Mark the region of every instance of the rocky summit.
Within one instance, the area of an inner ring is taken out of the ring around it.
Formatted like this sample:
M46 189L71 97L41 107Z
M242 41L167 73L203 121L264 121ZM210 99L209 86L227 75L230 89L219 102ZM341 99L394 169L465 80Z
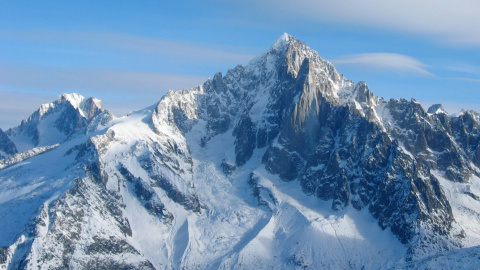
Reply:
M480 269L480 114L469 110L452 117L438 104L426 109L414 99L386 100L375 96L364 82L354 83L338 73L334 66L307 45L285 33L264 53L245 66L237 66L224 74L218 73L201 85L188 90L170 91L153 106L116 118L95 98L86 98L78 94L63 94L57 101L43 105L18 126L0 133L0 269L422 269L443 268Z

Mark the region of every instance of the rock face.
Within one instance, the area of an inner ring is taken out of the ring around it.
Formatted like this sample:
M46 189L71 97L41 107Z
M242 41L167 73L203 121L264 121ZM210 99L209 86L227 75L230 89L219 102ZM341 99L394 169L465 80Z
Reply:
M434 267L438 257L443 268L450 257L459 261L475 253L480 242L480 114L469 110L455 117L449 116L439 104L426 110L415 100L385 100L373 95L363 81L355 84L336 71L335 67L299 40L285 33L267 52L254 59L246 66L237 66L223 75L219 72L202 85L188 90L170 92L155 105L118 119L102 108L98 100L77 95L62 95L58 101L44 106L19 126L0 134L1 152L11 156L3 160L0 172L0 231L6 232L0 239L0 266L11 268L138 269L299 268L355 268Z
M5 132L1 129L0 130L0 159L2 159L6 157L7 156L17 153L17 150L14 143L13 143Z

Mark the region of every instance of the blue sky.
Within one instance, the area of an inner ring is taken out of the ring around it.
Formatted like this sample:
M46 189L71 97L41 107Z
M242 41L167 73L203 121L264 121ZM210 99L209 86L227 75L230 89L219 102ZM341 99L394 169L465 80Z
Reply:
M266 50L286 31L319 52L322 57L333 62L339 71L355 82L365 80L375 95L387 98L415 98L427 106L434 103L442 103L450 114L465 109L480 110L480 2L476 0L370 1L316 1L308 0L286 1L252 1L20 1L0 2L0 128L5 129L18 125L43 103L52 102L62 93L77 92L85 96L94 96L102 99L104 106L119 116L155 103L170 89L174 90L196 86L219 71L224 73L238 64L246 65L250 59Z

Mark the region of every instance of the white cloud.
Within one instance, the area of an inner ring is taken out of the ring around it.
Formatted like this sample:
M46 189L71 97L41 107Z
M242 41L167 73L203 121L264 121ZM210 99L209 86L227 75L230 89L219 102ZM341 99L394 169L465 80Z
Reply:
M480 45L480 22L479 18L480 0L459 0L455 1L447 0L393 0L389 1L379 0L364 1L360 0L327 1L309 0L270 0L268 1L248 1L249 4L260 5L260 7L271 15L291 19L298 19L329 23L343 24L349 26L368 26L378 29L393 30L408 33L431 36L452 44Z
M433 74L426 70L427 65L412 57L400 54L390 53L366 53L362 54L349 55L342 58L343 59L332 60L333 63L337 65L358 65L369 68L382 70L386 69L393 70L399 72L409 72L432 76Z

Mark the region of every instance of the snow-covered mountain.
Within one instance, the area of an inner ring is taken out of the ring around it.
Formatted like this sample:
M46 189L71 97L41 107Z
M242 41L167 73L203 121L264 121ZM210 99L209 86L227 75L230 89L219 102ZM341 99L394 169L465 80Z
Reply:
M23 120L20 126L7 130L6 133L11 141L15 144L17 150L21 152L37 147L52 145L63 141L87 126L92 120L95 117L104 111L100 100L93 98L85 98L78 94L62 94L57 101L48 104L44 104L26 120Z
M223 75L218 73L202 85L187 90L171 91L151 107L117 118L102 108L100 101L75 94L60 96L58 101L43 106L18 127L0 133L0 201L0 268L11 269L291 269L379 269L480 268L480 115L472 110L451 117L437 104L426 110L415 100L385 100L373 95L364 82L354 83L337 72L335 67L299 40L285 33L270 49L244 66L237 66Z

